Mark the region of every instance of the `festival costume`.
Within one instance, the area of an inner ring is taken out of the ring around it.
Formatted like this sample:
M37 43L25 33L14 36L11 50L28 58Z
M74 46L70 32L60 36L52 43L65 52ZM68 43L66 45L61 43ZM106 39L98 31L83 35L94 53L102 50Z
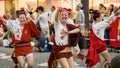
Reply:
M87 56L87 67L91 67L100 61L100 58L98 54L104 52L106 49L106 45L104 41L97 37L94 33L92 29L91 28L90 40L91 44L90 42L90 46Z
M19 56L26 56L28 54L33 53L32 47L30 43L33 37L39 37L40 33L35 24L30 20L31 21L27 21L24 26L22 30L20 31L18 27L15 29L13 30L15 31L11 31L13 32L12 41L12 42L15 46L15 49L14 50L11 58L12 58L15 64L19 63L18 62L16 57ZM13 26L9 26L8 24L8 27L12 27L15 28ZM18 30L17 32L14 30ZM9 24L11 23L9 22L8 22ZM17 68L17 66L14 67ZM12 28L10 29L12 30Z
M87 62L86 60L87 66L88 67L92 67L93 66L100 61L100 59L99 54L103 53L107 51L106 44L104 40L105 40L104 37L104 32L105 28L109 26L109 24L111 24L115 17L114 18L114 14L110 14L112 15L110 16L106 19L105 20L98 23L92 23L92 27L90 35L90 47L88 51L87 58Z
M55 34L53 37L54 44L52 48L52 49L48 62L48 68L54 68L54 65L56 65L54 62L54 60L59 59L64 57L65 58L69 58L73 55L72 54L71 52L63 52L61 53L59 52L63 50L67 47L76 46L79 38L79 33L74 33L76 34L69 34L68 37L68 44L64 45L57 45L55 41ZM70 24L66 24L68 32L69 31L75 29L76 27Z

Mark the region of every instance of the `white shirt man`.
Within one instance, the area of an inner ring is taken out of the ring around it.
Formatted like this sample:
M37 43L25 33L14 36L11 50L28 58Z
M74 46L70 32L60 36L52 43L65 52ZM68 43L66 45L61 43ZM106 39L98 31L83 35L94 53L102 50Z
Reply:
M38 22L39 21L42 32L46 34L49 34L49 29L48 20L49 16L48 18L48 14L49 13L45 12L41 14L40 14L38 18Z
M52 25L55 20L55 11L52 12L52 11L47 12L49 13L49 20Z

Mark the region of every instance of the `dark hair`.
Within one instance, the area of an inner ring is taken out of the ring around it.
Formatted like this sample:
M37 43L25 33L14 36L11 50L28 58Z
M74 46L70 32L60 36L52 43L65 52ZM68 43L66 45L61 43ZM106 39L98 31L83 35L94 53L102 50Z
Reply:
M114 5L112 4L109 5L113 7L111 8L114 8Z
M109 5L113 8L110 10L110 15L112 13L114 9L114 5L112 4Z
M93 13L93 19L95 20L101 16L100 12L98 10L94 10Z
M111 68L120 68L120 55L119 55L115 57L111 60Z
M41 6L40 6L36 8L36 12L40 11L38 10L44 11L44 8Z
M26 16L25 10L23 8L21 9L16 11L16 16L18 19L19 15L24 14Z
M104 7L104 5L103 4L99 4L99 6Z
M54 8L55 11L56 7L54 6L51 7Z

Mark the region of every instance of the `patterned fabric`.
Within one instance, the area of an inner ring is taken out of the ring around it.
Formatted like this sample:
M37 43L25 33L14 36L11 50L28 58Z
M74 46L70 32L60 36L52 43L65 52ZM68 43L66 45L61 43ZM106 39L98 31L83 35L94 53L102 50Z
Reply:
M77 45L80 34L81 33L74 33L76 34L72 34L68 35L68 42L70 42L66 45L60 46L56 45L55 40L55 35L51 38L54 38L52 40L54 41L54 45L53 45L52 49L48 62L48 68L55 68L53 67L52 66L53 61L56 56L57 52L58 53L67 47L76 46ZM68 31L72 30L76 28L78 27L73 26L75 25L67 24L67 27Z
M20 56L26 56L28 54L33 52L31 44L27 44L31 42L29 41L31 41L33 37L40 37L38 36L42 33L40 32L39 31L34 23L30 20L29 22L28 20L24 26L23 31L22 29L21 39L19 40L16 39L14 33L12 37L12 42L15 46L15 49L14 50L11 58L13 59L14 63L15 63L15 68L17 68L17 65L16 64L18 64L17 58L15 57ZM16 46L19 45L21 46ZM13 26L14 26L14 25L13 24ZM26 44L26 45L25 46L25 44Z

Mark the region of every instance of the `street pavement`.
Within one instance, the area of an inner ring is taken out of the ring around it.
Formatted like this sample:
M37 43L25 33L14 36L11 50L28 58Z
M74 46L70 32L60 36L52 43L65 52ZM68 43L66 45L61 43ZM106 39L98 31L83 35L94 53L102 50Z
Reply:
M11 54L14 49L15 48L10 48L0 47L0 68L14 68L14 64L12 60L10 58ZM51 53L47 52L34 52L34 67L32 68L48 68L47 63L47 59L48 61L49 55ZM85 62L85 60L81 61L78 57L76 60L76 61L79 65L75 67L78 68L86 68L85 65L86 67ZM110 52L110 55L111 59L116 56L120 54L118 53L116 53ZM88 49L85 49L85 53L87 54ZM103 59L101 55L102 61L100 62L103 62ZM60 65L57 67L60 68Z

